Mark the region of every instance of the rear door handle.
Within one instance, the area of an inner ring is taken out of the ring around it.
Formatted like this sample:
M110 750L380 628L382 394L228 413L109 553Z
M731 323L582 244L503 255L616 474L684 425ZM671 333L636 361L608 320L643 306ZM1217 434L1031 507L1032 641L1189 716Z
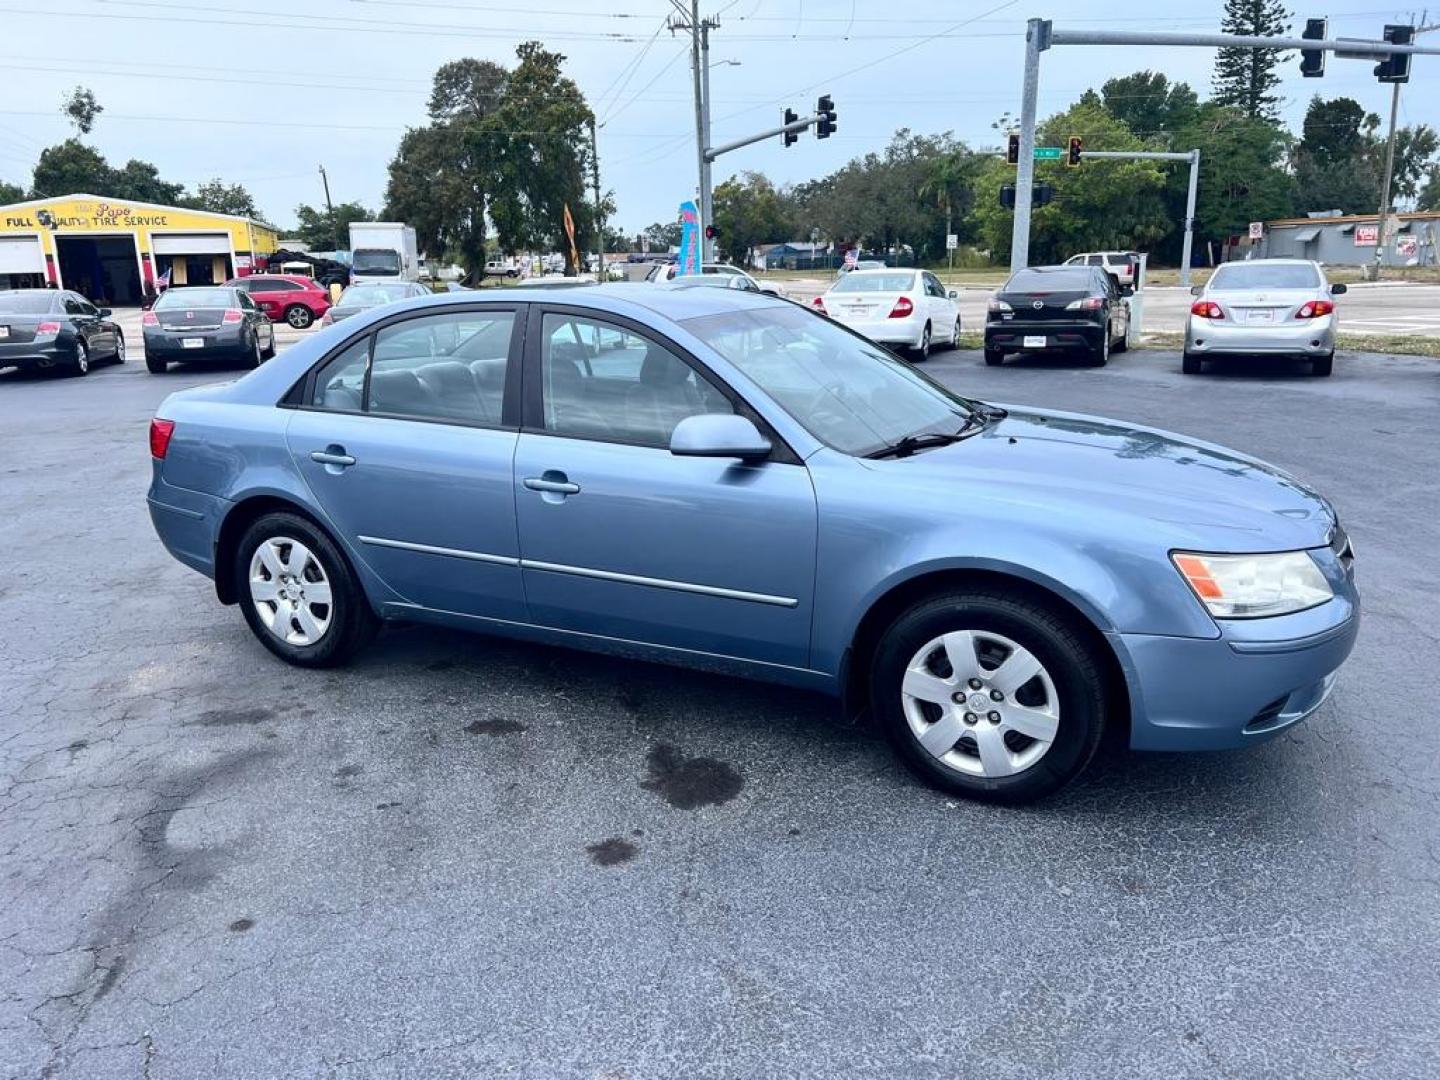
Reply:
M522 481L526 488L534 491L567 495L580 493L580 486L567 480L552 479L547 477L528 477Z
M323 451L313 451L310 455L312 461L322 464L345 467L356 465L356 459L343 451L343 447L332 446Z

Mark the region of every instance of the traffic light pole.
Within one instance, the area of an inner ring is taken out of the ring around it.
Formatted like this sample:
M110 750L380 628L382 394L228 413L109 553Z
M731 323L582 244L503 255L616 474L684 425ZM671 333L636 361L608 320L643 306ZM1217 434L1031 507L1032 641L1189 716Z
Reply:
M1342 52L1352 55L1371 55L1382 58L1398 54L1440 55L1440 48L1379 42L1322 40L1290 37L1269 37L1212 33L1140 32L1092 30L1080 31L1053 30L1051 21L1032 17L1027 23L1025 64L1023 77L1014 227L1012 235L1012 271L1028 266L1036 115L1040 54L1053 46L1068 45L1124 46L1128 45Z
M1380 203L1378 214L1375 261L1365 274L1369 280L1379 280L1388 234L1398 111L1400 101L1401 83L1396 81L1392 86L1392 100L1389 121L1387 144ZM1415 27L1414 36L1440 29L1440 24Z
M1190 168L1179 284L1186 287L1191 286L1191 260L1193 248L1193 236L1198 194L1198 180L1200 161L1200 151L1196 149L1185 153L1162 152L1122 152L1080 151L1080 159L1138 159L1172 161L1184 161L1190 163Z
M700 202L701 218L699 234L701 246L702 262L715 260L714 241L707 235L707 227L713 227L713 187L711 167L711 160L708 155L702 152L700 164ZM702 83L701 111L701 147L708 149L711 135L709 39L710 19L700 21L700 67Z

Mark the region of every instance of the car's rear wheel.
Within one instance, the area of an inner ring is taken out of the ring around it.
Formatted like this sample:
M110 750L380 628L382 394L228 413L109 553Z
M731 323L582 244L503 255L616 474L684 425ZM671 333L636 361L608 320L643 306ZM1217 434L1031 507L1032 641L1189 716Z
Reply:
M913 359L917 362L922 362L929 358L932 332L931 325L927 322L924 326L919 344L911 350Z
M329 536L303 517L284 511L263 516L248 528L239 545L231 571L235 576L235 590L248 625L264 646L289 663L305 667L328 667L345 663L373 637L379 623L347 562Z
M1332 373L1333 369L1334 351L1322 357L1316 358L1312 361L1312 375L1319 377L1329 377Z
M1003 364L1006 354L1002 351L992 349L988 347L984 349L984 357L985 363L989 366L999 366Z
M931 785L957 795L991 802L1020 803L1042 797L1065 785L1088 764L1102 741L1106 703L1102 668L1090 645L1069 621L1039 604L994 593L942 595L916 605L899 617L882 638L872 669L872 707L905 764Z
M961 320L958 316L954 323L951 336L946 344L948 349L959 349L962 332Z
M296 304L285 309L284 317L287 324L296 329L307 329L314 320L314 314L307 308L302 305Z
M90 369L90 356L88 347L84 340L78 340L76 346L76 355L69 369L70 374L77 377L82 377L88 374Z
M1182 373L1186 375L1195 375L1201 373L1202 365L1202 361L1200 357L1189 353L1184 353L1182 359Z

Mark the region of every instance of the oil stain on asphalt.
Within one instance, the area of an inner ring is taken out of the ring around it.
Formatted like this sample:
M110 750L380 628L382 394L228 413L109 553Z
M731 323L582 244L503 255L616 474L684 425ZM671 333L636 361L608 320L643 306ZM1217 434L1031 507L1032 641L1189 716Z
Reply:
M616 836L587 846L586 850L595 864L606 867L620 864L634 859L639 851L637 846L620 837Z
M230 709L217 709L204 712L193 722L197 725L207 727L252 726L270 719L275 715L273 709L261 707L254 708Z
M661 796L673 807L690 810L709 805L721 805L734 799L744 787L744 781L740 774L727 763L708 757L687 758L681 749L661 742L653 747L647 757L649 776L640 786Z

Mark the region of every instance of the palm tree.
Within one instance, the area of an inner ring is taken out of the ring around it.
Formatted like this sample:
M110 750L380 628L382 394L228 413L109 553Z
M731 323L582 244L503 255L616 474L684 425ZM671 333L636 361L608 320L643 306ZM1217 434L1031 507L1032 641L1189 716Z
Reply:
M934 198L938 207L945 212L947 238L953 231L953 213L955 200L969 178L973 158L964 148L957 148L938 155L929 163L926 179L922 182L918 193L921 198Z

